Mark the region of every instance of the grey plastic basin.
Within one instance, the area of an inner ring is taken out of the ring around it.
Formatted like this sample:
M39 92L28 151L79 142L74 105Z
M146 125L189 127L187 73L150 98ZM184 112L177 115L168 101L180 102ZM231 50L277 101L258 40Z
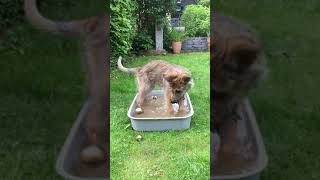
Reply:
M133 115L135 111L135 104L137 97L137 95L135 96L127 114L130 120L131 120L132 128L137 131L154 131L175 130L181 130L190 128L191 118L192 117L194 113L192 105L188 94L186 94L187 105L189 108L189 112L185 116L179 117L159 117L149 118L134 117ZM150 93L151 96L163 96L163 91L159 90L155 90Z
M79 167L80 161L79 157L80 151L85 145L87 139L84 126L85 116L88 110L88 103L85 103L82 108L75 122L72 127L68 136L61 150L56 163L56 172L60 175L65 179L72 180L103 180L110 179L105 176L100 174L102 169L107 169L103 165L99 167L94 167L86 169L86 175L78 175L80 174L77 169Z
M251 167L244 169L240 172L236 174L214 174L214 172L212 177L211 175L211 179L216 180L259 180L261 172L266 168L268 161L268 160L265 148L262 137L257 124L254 112L253 111L248 99L246 99L243 103L242 114L244 121L245 119L247 129L249 134L251 137L256 150L255 160Z

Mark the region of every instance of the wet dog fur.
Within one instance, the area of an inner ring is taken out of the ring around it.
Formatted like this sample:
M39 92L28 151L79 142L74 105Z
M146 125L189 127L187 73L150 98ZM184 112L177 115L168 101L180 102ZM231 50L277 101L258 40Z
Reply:
M179 108L178 112L185 112L186 108L183 102L184 102L186 92L193 86L193 82L191 74L185 69L177 65L171 64L165 61L161 60L155 60L148 63L141 67L133 68L125 68L122 64L122 57L119 57L118 62L118 68L122 71L128 73L133 73L136 75L137 87L138 91L137 104L137 108L141 108L143 112L143 103L147 95L153 90L156 85L160 85L164 91L164 96L167 108L167 112L170 114L174 114L172 104L177 103L179 104Z
M223 119L237 119L237 117L230 117L230 115L236 115L237 107L253 88L255 88L260 81L266 76L267 71L265 55L262 46L253 30L248 26L230 17L215 13L212 17L213 26L211 30L213 35L212 39L211 50L212 54L211 58L212 68L211 70L213 83L211 83L211 93L213 102L212 107L215 107L212 112L214 115L214 121L212 127L217 130L219 125Z
M211 132L214 136L217 142L216 145L218 148L214 148L214 153L212 161L213 163L217 160L219 148L225 149L223 147L230 143L228 139L223 138L222 134L225 134L226 129L228 129L228 124L235 124L238 128L241 118L240 113L243 100L248 96L250 90L254 89L261 80L266 76L267 71L265 55L261 44L258 39L255 32L247 25L233 18L215 12L212 17L211 21L213 24L211 27L211 62L212 63L211 70L213 83L211 83L211 118L210 125ZM228 137L230 138L238 138L238 132L231 132L236 137ZM239 139L239 142L244 142L244 139ZM237 131L241 131L237 128L233 128Z

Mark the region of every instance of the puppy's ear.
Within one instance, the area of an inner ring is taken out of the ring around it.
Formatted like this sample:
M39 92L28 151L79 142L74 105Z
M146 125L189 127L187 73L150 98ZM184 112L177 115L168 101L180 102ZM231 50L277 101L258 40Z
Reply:
M164 79L169 82L174 82L172 81L178 77L178 73L175 71L171 71L169 72L168 72L164 74L163 75Z
M189 81L186 85L187 89L189 89L193 88L194 84L193 81Z
M186 84L191 80L191 76L187 74L184 74L182 77L183 82Z
M261 47L259 43L257 42L242 38L240 38L233 40L231 44L230 42L229 52L233 57L235 59L240 62L238 62L238 63L244 66L248 66L252 64L257 57L261 51L262 48Z

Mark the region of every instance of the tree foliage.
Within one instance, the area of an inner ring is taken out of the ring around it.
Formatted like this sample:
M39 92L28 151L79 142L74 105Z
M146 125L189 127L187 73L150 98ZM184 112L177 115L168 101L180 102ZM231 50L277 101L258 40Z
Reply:
M198 3L198 4L206 7L210 7L210 0L199 0Z
M111 45L111 55L112 61L115 61L115 57L116 58L121 55L122 56L127 55L132 48L132 46L133 40L136 34L137 22L137 18L135 14L137 9L137 5L135 1L133 0L112 0L111 3L111 14L110 31L111 39L110 37ZM114 63L112 62L112 64L116 64Z
M161 26L165 24L166 20L166 14L174 12L174 11L176 7L176 0L136 0L138 4L137 15L138 13L138 27L139 29L143 29L147 28L151 26L157 25Z
M188 5L185 9L183 13L181 19L182 21L182 25L185 26L186 31L186 35L192 37L206 36L209 32L210 28L210 20L209 22L210 16L210 12L209 8L201 5Z

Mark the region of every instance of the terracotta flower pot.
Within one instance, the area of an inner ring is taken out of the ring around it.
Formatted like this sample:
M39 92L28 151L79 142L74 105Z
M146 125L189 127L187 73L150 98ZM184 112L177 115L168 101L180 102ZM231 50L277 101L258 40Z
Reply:
M173 53L176 54L180 54L181 50L182 42L178 41L180 42L172 42Z
M208 48L210 51L210 39L212 38L208 37L207 36Z

